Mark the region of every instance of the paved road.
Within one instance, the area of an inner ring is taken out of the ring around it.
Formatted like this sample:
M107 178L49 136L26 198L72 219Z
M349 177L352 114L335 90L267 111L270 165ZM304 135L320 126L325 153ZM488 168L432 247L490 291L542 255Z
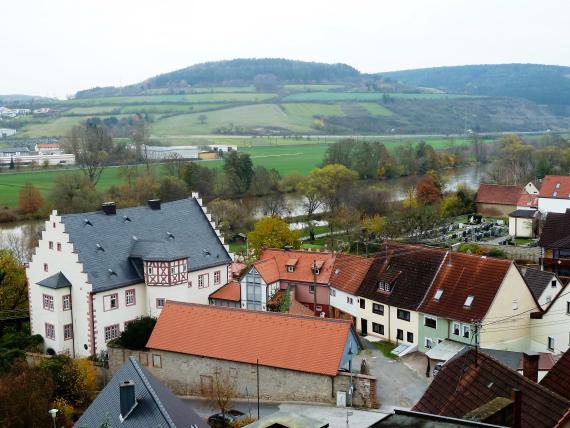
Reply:
M390 412L394 407L410 408L419 400L427 388L428 384L428 380L422 375L406 366L401 362L387 358L364 338L363 341L368 348L355 357L353 361L353 369L356 371L360 370L360 366L362 359L366 359L372 375L377 377L377 396L380 406L380 410Z

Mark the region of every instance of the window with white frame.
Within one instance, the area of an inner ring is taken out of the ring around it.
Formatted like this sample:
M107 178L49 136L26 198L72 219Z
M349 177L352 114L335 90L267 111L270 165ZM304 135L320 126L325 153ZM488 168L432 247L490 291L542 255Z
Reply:
M125 298L126 306L130 306L135 304L136 303L135 296L135 289L130 289L125 291Z
M402 320L409 321L410 321L410 312L405 310L399 309L397 311L397 318Z
M514 310L514 311L518 310L518 299L513 299L512 304L512 310Z
M570 301L567 301L566 304L566 310L567 314L570 314Z
M45 323L45 337L49 339L55 340L55 329L54 325L49 323Z
M384 315L384 305L375 303L373 303L372 307L372 311L374 314L383 315Z
M452 325L453 333L453 334L459 336L461 334L460 327L460 323L455 322L454 321Z
M156 301L156 308L159 309L163 308L165 303L165 299L163 298L157 298Z
M214 272L214 285L217 285L221 283L221 270L220 272L219 270Z
M113 324L115 325L106 326L104 329L105 338L105 342L115 339L120 335L120 329L119 324Z
M433 346L433 342L431 338L427 337L426 336L424 343L425 348L427 349L431 349Z
M176 267L172 266L174 267L171 267L171 274L175 274L176 272Z
M334 297L336 296L336 290L332 288L330 290L330 295Z
M67 294L69 295L66 295L62 296L62 306L64 311L72 309L71 308L71 295Z
M463 338L470 338L471 329L470 325L464 325L462 326Z
M556 280L552 280L551 282L551 286L552 288L556 288L557 284L557 281Z
M315 292L315 285L309 285L309 293L314 294Z
M548 350L553 351L555 346L555 341L554 337L550 336L548 338L548 342L547 346Z
M45 263L44 262L43 267L44 272L48 272L49 270L48 265L49 264Z
M147 273L150 275L154 274L153 273L153 268L149 266L147 269Z
M43 294L43 309L49 310L50 311L54 311L54 300L53 296L45 294Z
M316 305L316 310L317 312L321 312L322 310L322 306L320 305Z
M353 298L352 297L348 297L347 295L347 304L351 304L352 306L353 302Z
M288 267L287 265L287 272L291 273L294 272L294 266L289 265Z
M59 241L57 244L57 251L61 252L62 250L62 245Z
M437 320L435 317L427 316L429 315L424 315L424 326L435 329L437 328Z
M118 302L118 294L116 293L112 293L114 294L107 295L103 297L104 309L106 311L117 309L119 307Z
M372 323L372 328L373 332L379 334L384 335L384 326L385 325L373 322Z
M54 247L53 242L54 241L49 241L48 246L50 250L53 250Z
M198 287L199 289L204 288L208 288L209 286L209 274L203 274L198 276Z
M72 324L67 324L63 326L63 330L64 340L67 340L72 339L73 335L73 328Z

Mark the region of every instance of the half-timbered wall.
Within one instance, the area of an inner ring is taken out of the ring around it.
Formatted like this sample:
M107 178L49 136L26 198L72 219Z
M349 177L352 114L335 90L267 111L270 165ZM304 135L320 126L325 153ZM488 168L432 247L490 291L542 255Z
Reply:
M147 285L168 286L186 283L188 279L187 270L187 259L180 259L182 260L168 261L144 261L145 281Z

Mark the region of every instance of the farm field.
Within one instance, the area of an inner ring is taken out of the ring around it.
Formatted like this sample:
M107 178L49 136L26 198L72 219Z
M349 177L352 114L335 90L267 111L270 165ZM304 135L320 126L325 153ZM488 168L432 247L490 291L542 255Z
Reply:
M65 136L71 128L81 122L86 117L78 116L62 116L50 121L33 123L29 123L19 130L18 137L32 137L55 136ZM92 117L96 117L103 119L110 117L109 115L93 115ZM112 116L119 118L124 117L124 115L118 114Z
M379 92L307 92L305 93L297 93L286 96L283 100L284 102L293 101L369 101L382 100L384 95L388 95L392 98L423 99L435 99L458 98L467 98L472 96L464 95L440 93L390 93L386 94Z
M66 101L65 104L83 106L110 105L146 104L169 103L220 103L218 102L229 103L259 102L276 97L276 94L270 93L260 93L232 92L228 93L216 92L206 93L186 94L172 95L150 95L85 98L74 99Z

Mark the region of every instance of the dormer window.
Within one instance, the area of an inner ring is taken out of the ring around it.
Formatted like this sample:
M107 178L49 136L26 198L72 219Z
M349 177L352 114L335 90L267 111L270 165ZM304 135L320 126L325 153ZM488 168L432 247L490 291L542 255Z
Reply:
M378 289L381 291L390 292L392 291L392 287L390 283L388 282L383 281L379 281L378 285Z
M555 192L557 191L553 192L553 197L557 197L557 192Z
M320 270L319 268L315 268L313 271L315 275L319 275L320 274Z
M434 300L437 301L439 301L443 293L443 290L442 289L438 289L435 294L434 296Z
M556 183L555 188L558 189L560 188L560 183Z
M464 307L469 308L470 308L474 299L474 296L472 295L468 295L464 303Z
M287 272L291 273L294 272L294 266L287 266Z
M286 263L287 272L291 273L295 271L295 267L298 261L298 259L296 258L290 258Z

